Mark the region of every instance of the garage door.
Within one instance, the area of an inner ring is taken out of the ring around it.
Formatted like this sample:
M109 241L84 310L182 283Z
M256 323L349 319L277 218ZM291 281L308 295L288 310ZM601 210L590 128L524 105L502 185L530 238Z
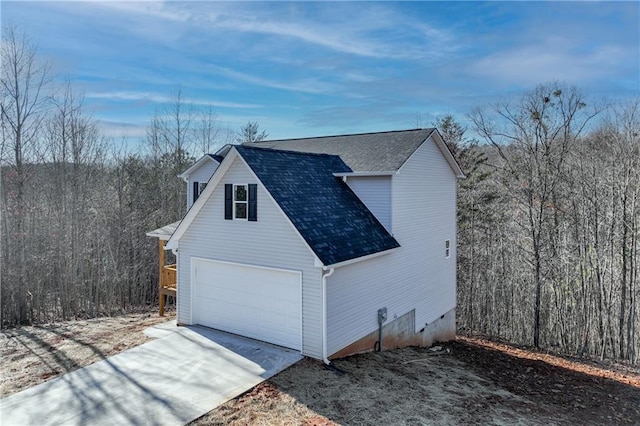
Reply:
M193 307L193 322L205 326L295 349L301 350L301 329L302 325L301 308L301 272L291 271L200 259L192 259Z

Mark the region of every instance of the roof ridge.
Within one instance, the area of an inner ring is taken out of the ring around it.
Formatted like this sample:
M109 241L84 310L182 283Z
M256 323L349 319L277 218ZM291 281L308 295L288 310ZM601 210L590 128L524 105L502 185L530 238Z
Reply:
M253 146L242 144L238 145L233 146L235 147L241 147L244 149L255 149L265 151L269 151L277 153L285 153L290 154L310 156L329 157L336 157L342 161L341 157L336 154L318 153L302 151L298 151L279 149L268 147L263 147Z
M318 139L341 137L354 136L361 136L379 134L410 132L426 130L430 131L429 133L433 132L436 129L433 127L426 128L418 128L410 129L396 130L373 132L355 133L332 135L319 136L315 136L295 138L281 139L265 140L241 144L244 146L253 145L257 145L263 143L267 143L280 142L301 140Z

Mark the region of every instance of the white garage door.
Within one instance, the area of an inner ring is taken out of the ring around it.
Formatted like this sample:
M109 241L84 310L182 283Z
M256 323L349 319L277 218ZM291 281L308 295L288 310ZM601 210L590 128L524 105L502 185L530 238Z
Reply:
M295 349L301 350L301 329L302 325L301 308L301 272L291 271L200 259L192 259L193 307L193 322L209 327Z

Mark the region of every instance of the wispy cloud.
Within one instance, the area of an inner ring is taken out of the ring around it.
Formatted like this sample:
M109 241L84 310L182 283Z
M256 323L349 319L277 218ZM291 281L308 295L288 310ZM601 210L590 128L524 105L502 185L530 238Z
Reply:
M94 7L128 15L135 15L144 16L156 19L160 18L167 21L184 22L188 21L191 17L191 13L187 10L177 7L177 2L175 5L171 2L157 1L123 1L113 1L90 2L89 4ZM77 2L72 2L71 7L77 6Z
M97 120L97 122L103 132L104 136L112 138L122 138L127 139L142 138L146 136L147 126L143 124L134 123L118 121L104 120Z
M398 56L398 53L389 52L386 46L346 36L345 34L336 33L336 31L320 30L311 26L284 22L259 20L255 18L243 18L220 16L213 22L217 27L239 31L275 35L297 39L309 43L317 45L340 52L353 54L361 56L375 57L380 58L394 56Z
M123 132L140 137L144 127L119 122L143 123L172 99L169 94L182 87L186 103L215 106L220 120L235 129L250 119L257 120L275 137L403 128L412 123L418 111L429 118L444 110L462 115L471 108L547 80L562 80L601 94L629 93L639 88L638 2L229 2L207 1L84 1L9 1L2 3L2 22L13 20L24 26L42 48L85 93L86 103L115 135Z
M145 101L157 103L169 103L174 101L174 97L146 92L122 91L115 91L113 92L90 92L84 95L86 98L103 99L118 101ZM221 107L226 108L260 108L262 105L240 103L212 100L205 100L190 98L182 98L185 103L196 105Z
M391 9L371 6L365 10L348 4L349 10L343 11L349 18L335 14L332 16L316 17L311 20L299 16L296 22L267 14L218 13L210 14L208 21L215 27L234 31L279 36L326 48L338 52L371 58L412 59L435 55L441 49L451 50L450 38L445 31L421 22L415 22L411 16L400 16ZM401 42L408 35L413 38L419 38L423 42L419 47L412 43ZM431 48L424 49L425 44Z
M583 84L597 78L601 78L611 74L613 69L620 68L630 57L629 53L617 46L601 46L597 49L587 52L562 45L561 41L556 40L555 42L523 46L493 53L470 64L467 70L473 75L480 76L493 80L501 81L508 84L529 85L551 80L561 80L576 84Z
M210 65L209 70L217 74L240 81L253 84L259 86L296 92L300 92L314 94L322 94L333 93L340 88L338 85L332 83L320 81L313 78L306 78L294 81L283 82L256 76L241 72L228 68L214 65Z

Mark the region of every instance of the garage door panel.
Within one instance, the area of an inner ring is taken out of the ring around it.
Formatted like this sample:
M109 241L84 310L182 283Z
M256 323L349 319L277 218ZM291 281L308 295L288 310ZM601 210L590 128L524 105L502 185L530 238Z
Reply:
M287 271L199 259L192 259L194 302L194 323L203 325L292 348L301 350L301 273L294 271Z

